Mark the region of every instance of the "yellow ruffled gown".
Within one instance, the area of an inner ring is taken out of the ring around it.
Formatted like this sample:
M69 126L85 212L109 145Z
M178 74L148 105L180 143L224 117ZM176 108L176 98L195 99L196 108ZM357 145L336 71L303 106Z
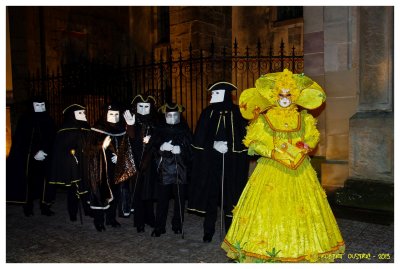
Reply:
M274 261L291 262L331 262L340 257L340 253L344 253L345 245L334 216L328 203L325 192L319 183L316 173L312 167L308 155L294 145L300 141L313 148L317 145L319 138L319 133L316 127L316 120L305 111L299 112L294 104L288 108L275 107L260 115L247 128L247 134L244 141L250 155L257 154L261 156L233 212L233 220L229 230L221 246L230 258L237 259L239 254L235 245L240 245L241 253L245 255L244 262L253 262L260 259L266 261L271 260L271 252L278 253Z

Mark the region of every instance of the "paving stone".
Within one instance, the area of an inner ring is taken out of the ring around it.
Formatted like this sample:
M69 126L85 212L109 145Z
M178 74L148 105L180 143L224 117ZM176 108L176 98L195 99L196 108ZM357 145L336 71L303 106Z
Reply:
M6 263L13 263L232 263L233 261L227 258L224 251L220 247L219 216L216 225L216 233L211 243L202 243L203 234L202 227L203 217L191 214L185 214L184 233L184 238L173 233L170 223L172 216L172 201L167 222L166 233L157 238L150 237L152 228L146 225L145 232L138 234L133 226L133 218L117 218L122 226L116 229L106 225L106 231L97 233L90 217L84 216L83 223L70 221L66 208L66 193L57 193L57 201L52 208L57 214L50 217L41 215L36 202L35 207L35 215L31 217L24 217L21 206L11 205L6 205ZM371 223L340 217L337 221L346 242L346 253L338 263L367 263L394 262L394 224L386 225ZM371 254L371 258L360 257L355 254L367 254Z

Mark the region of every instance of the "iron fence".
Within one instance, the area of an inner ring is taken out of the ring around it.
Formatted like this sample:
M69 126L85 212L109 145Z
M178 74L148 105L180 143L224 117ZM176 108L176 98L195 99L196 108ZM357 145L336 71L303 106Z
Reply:
M94 123L101 115L105 103L115 101L128 105L136 94L152 94L156 99L158 105L162 105L165 101L172 101L182 104L186 108L184 115L190 127L194 130L198 118L203 108L207 106L209 97L206 89L213 82L222 80L231 82L237 86L239 90L232 96L236 103L240 94L246 88L254 87L255 80L263 74L280 71L287 68L294 73L303 73L303 55L293 47L289 53L285 54L285 45L281 42L280 51L274 53L272 48L266 49L261 47L260 41L254 50L246 47L244 51L239 51L237 40L229 50L224 47L221 52L217 53L213 42L208 50L193 50L191 45L189 46L187 56L183 57L181 52L174 57L171 49L160 50L158 56L153 52L148 62L144 57L140 60L135 56L131 65L113 65L95 61L71 65L63 65L54 72L49 72L44 76L39 74L31 75L28 80L31 95L40 94L45 96L49 101L51 114L59 127L62 121L62 110L67 106L73 103L78 103L86 106L90 124Z

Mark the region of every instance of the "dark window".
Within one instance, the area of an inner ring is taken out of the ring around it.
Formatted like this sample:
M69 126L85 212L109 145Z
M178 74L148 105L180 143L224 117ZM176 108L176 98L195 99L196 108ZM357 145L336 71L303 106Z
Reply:
M302 18L303 16L303 7L299 6L301 7L277 7L277 21L281 21L298 18Z
M157 13L158 33L158 43L168 43L170 40L170 28L169 11L169 7L161 6L163 7L158 7Z

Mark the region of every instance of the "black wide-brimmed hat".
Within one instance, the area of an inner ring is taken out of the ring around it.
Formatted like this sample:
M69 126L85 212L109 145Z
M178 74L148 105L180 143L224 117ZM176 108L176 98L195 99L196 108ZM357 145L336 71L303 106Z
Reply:
M78 104L72 104L65 108L62 112L64 115L69 114L75 111L81 110L85 110L87 109L83 106Z
M218 81L220 82L215 82L215 83L208 87L208 91L218 90L222 90L229 91L237 90L237 87L233 84L228 82L222 81Z

